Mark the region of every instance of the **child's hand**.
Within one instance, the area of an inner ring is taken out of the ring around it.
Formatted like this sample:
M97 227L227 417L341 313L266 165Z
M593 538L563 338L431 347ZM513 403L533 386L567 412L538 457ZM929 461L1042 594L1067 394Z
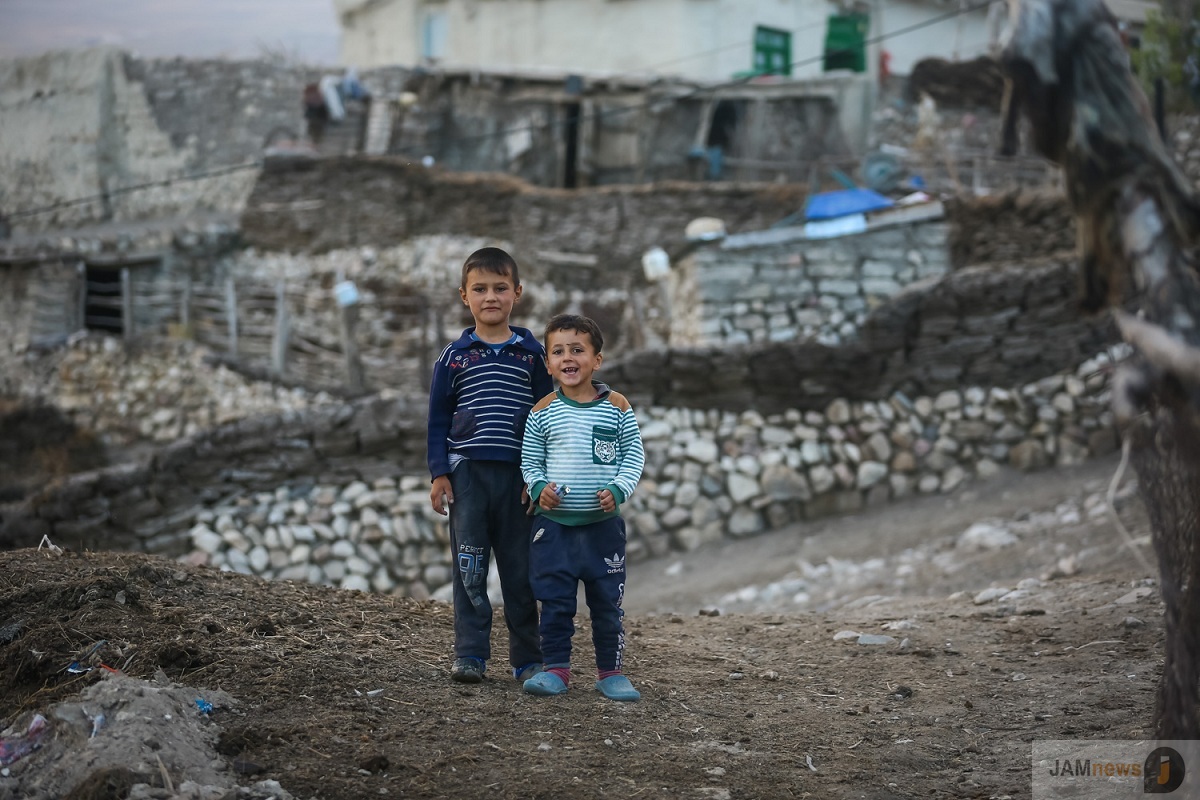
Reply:
M448 514L448 509L447 504L452 504L454 501L454 494L449 475L442 475L434 479L431 487L430 498L431 506L436 513L444 516Z
M601 508L605 512L611 512L615 510L617 506L615 498L609 489L604 489L597 492Z
M557 487L555 483L549 483L543 489L539 495L538 502L542 509L551 510L557 507L561 502L561 498L556 491Z

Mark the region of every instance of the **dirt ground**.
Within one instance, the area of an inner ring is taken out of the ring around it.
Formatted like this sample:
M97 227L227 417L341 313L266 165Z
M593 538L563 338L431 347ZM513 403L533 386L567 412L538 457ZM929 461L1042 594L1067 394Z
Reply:
M1161 660L1162 614L1156 586L1099 505L1117 462L1100 461L1072 470L997 478L950 497L924 498L700 551L629 566L626 669L644 698L628 705L606 701L592 689L590 635L584 618L576 635L575 678L566 697L525 696L498 658L478 687L450 683L451 610L443 604L261 580L129 553L0 552L0 721L6 746L17 746L37 712L49 720L35 751L13 762L0 780L0 798L129 797L790 798L1029 798L1032 740L1147 737ZM1116 507L1147 556L1145 520L1127 477ZM506 652L497 620L495 652Z

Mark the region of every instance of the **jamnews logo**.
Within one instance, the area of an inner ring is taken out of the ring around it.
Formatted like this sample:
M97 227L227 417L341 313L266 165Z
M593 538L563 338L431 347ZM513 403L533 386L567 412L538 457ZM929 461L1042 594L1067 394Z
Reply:
M1043 779L1039 780L1035 769L1035 800L1044 797L1075 796L1083 784L1091 787L1097 797L1128 797L1140 794L1171 794L1184 784L1187 774L1185 760L1179 748L1160 743L1145 742L1141 748L1135 743L1072 743L1074 747L1064 747L1055 755L1042 749L1042 759L1035 754L1035 765L1041 765ZM1068 784L1077 788L1061 796L1054 787L1065 789ZM1145 744L1153 748L1143 759Z
M1054 766L1050 772L1051 776L1108 778L1115 777L1141 777L1143 773L1143 763L1104 762L1087 759L1066 760L1056 760Z
M1184 781L1186 774L1184 759L1178 751L1170 747L1159 747L1150 753L1144 763L1143 793L1170 793L1175 791Z

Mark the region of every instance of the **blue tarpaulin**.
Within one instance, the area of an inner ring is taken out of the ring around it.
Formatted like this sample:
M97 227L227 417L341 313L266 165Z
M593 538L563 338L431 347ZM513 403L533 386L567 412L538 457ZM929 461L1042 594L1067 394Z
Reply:
M814 194L808 198L805 209L805 219L812 220L831 219L853 214L860 214L894 206L893 201L870 189L864 188L852 188L848 189Z

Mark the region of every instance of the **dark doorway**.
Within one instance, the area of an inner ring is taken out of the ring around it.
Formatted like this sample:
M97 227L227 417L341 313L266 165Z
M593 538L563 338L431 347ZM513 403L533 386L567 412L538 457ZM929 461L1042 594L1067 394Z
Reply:
M578 143L581 103L569 103L565 105L564 146L564 159L563 188L576 188L578 181Z
M84 308L84 320L86 329L119 335L123 333L121 269L95 267L88 265L86 269L86 294Z
M709 129L706 143L707 147L719 147L726 151L733 149L738 126L743 114L744 101L726 100L720 100L713 109L711 124Z

